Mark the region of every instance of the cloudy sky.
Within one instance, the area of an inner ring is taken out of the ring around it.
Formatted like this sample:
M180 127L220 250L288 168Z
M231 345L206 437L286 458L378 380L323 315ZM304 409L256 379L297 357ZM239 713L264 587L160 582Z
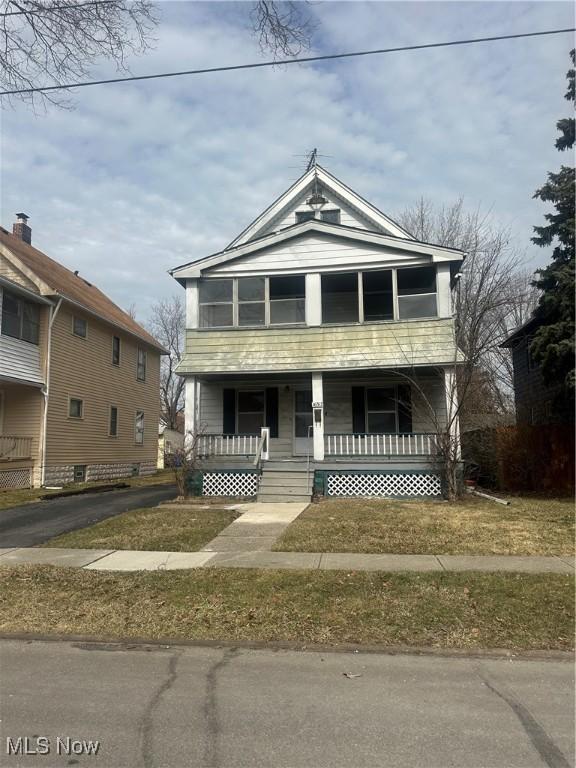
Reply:
M467 207L489 209L499 225L511 227L530 270L543 263L549 254L530 245L531 225L540 222L545 207L531 195L562 159L554 147L556 120L568 111L563 97L571 36L567 35L295 66L80 89L74 97L75 108L36 114L22 104L2 112L1 220L10 229L15 211L29 213L34 244L72 269L78 269L125 308L135 303L139 319L145 319L154 300L181 290L167 273L168 268L221 249L300 174L301 155L318 146L324 166L392 217L422 195L442 205L464 195ZM317 2L311 8L319 24L314 40L315 53L331 53L574 26L573 4L554 2ZM130 62L132 73L138 74L259 61L262 57L248 27L249 3L160 3L161 18L155 50ZM96 74L110 74L105 64Z

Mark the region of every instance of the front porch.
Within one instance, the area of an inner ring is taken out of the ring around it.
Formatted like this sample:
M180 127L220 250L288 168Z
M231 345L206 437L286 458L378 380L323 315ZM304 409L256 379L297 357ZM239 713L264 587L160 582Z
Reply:
M43 395L39 386L26 383L17 383L0 378L0 490L19 488L28 488L38 483L40 434L43 405Z
M446 427L450 371L429 368L407 373L395 370L318 373L284 376L202 377L187 380L187 431L198 431L198 454L212 489L219 488L220 472L235 477L242 488L254 488L262 472L268 469L290 475L306 473L306 487L314 480L316 492L332 495L419 495L439 495L440 476L436 461L439 431Z

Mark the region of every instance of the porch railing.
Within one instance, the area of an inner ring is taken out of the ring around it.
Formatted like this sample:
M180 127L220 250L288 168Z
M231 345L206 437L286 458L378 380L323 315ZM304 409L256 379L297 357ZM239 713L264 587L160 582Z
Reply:
M32 456L32 437L28 437L5 435L0 436L0 462L17 460L30 459Z
M200 456L254 456L257 454L261 437L259 434L236 435L214 434L201 434L198 439L198 452Z
M381 456L432 455L436 453L436 436L432 433L382 433L378 434L360 433L339 433L335 434L325 434L325 456Z

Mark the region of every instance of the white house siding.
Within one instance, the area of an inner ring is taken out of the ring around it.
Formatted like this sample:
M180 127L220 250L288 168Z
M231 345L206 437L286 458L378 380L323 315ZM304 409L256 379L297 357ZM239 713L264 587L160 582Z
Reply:
M329 210L340 209L340 224L370 231L386 232L385 230L377 227L373 222L347 203L339 196L322 186L322 194L329 201L323 208ZM310 189L289 202L289 207L273 219L258 236L262 236L296 224L295 211L311 211L305 202L310 196Z
M279 392L279 437L270 439L270 458L293 456L293 415L294 390L299 389L311 389L311 376L303 377L291 377L282 383L275 379L256 379L228 378L220 382L204 381L200 382L200 410L199 419L200 429L209 434L221 434L223 429L222 410L223 397L222 392L223 388L240 389L263 389L277 385ZM352 433L352 386L386 386L391 384L406 383L405 379L384 374L362 377L347 381L324 379L324 398L325 434L338 433ZM413 432L435 432L440 424L444 423L446 416L445 395L442 374L438 372L413 376L417 386L412 386L412 400ZM434 408L435 418L431 418L430 407Z
M290 239L248 255L211 268L209 272L210 276L225 275L296 273L306 271L357 271L363 268L387 268L393 266L408 266L432 263L432 256L407 253L405 249L401 250L392 247L344 239L345 234L340 237L314 232Z

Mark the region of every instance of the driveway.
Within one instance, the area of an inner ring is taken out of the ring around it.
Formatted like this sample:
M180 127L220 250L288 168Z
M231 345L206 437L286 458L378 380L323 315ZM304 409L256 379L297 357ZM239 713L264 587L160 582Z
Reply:
M163 501L175 498L177 494L176 486L169 484L66 497L0 510L0 548L11 547L28 547L40 544L55 536L79 528L85 527L105 519L139 507L152 507Z
M207 647L152 646L0 640L0 663L2 669L0 763L7 768L57 768L76 764L98 768L367 768L481 768L571 768L573 757L573 670L570 661L503 659L350 653L276 651ZM28 735L31 750L40 736L48 738L49 756L8 755L8 740ZM76 754L58 753L58 738L79 741ZM82 755L82 741L99 741L98 755Z

